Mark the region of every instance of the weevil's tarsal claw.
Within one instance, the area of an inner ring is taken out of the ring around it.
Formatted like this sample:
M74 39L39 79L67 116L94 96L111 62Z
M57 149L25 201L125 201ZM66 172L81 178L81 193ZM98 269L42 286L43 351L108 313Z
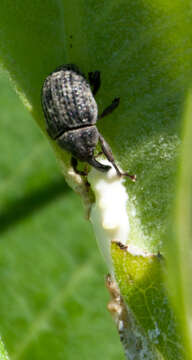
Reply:
M128 172L121 172L115 163L113 161L113 165L117 173L117 175L121 177L125 176L130 178L133 182L136 182L136 175L129 174Z
M125 176L128 177L134 182L136 182L136 175L134 175L136 174L132 175L126 172L125 173L121 173L120 177L121 176Z

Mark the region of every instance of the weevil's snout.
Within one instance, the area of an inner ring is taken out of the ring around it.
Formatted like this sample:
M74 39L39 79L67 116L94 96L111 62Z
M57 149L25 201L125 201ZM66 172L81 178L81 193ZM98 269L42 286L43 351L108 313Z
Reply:
M107 165L105 165L99 162L93 157L89 159L87 159L87 162L96 169L102 172L108 172L111 168L111 166Z

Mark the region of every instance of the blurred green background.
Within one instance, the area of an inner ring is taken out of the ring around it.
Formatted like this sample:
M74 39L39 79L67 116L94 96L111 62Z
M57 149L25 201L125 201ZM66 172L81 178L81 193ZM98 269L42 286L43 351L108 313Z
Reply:
M81 359L116 359L120 360L124 358L119 338L112 319L106 308L109 297L104 285L104 277L107 271L102 258L97 248L90 224L84 218L84 211L79 197L70 190L64 180L48 143L13 89L5 72L1 69L0 74L0 228L1 235L0 242L0 332L11 359L42 359L66 360Z

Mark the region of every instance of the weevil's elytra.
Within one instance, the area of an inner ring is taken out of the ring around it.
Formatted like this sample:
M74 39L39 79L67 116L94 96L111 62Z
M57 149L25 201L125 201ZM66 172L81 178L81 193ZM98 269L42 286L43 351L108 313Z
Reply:
M118 175L121 176L123 175L128 176L135 182L135 176L127 173L122 173L117 166L113 157L111 149L97 129L96 124L97 120L105 116L114 110L119 105L119 98L114 99L111 105L104 110L100 116L98 116L98 107L93 95L95 95L99 89L100 85L100 72L97 71L89 73L89 83L76 65L70 64L65 65L61 65L46 78L42 90L42 104L44 112L48 134L52 139L56 140L59 146L72 154L72 165L77 164L74 159L86 162L100 171L107 171L112 167L102 164L95 159L94 151L98 142L100 142L102 151L115 168ZM93 89L91 91L91 85Z

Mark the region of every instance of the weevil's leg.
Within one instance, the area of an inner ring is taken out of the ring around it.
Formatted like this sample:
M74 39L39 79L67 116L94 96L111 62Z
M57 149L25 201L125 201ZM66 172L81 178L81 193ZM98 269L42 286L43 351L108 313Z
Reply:
M98 119L100 119L104 117L112 112L118 107L120 100L120 98L115 98L109 106L103 111L101 115L99 115Z
M136 176L134 175L132 175L126 172L124 173L121 172L117 166L114 159L111 148L110 147L103 137L99 134L99 139L101 146L103 152L107 158L112 164L114 167L116 171L118 176L127 176L131 178L133 180L131 181L136 181Z
M77 159L73 157L71 157L71 165L73 168L75 172L76 173L83 176L87 176L88 172L84 171L81 171L77 169L78 163Z
M100 71L96 71L94 72L89 72L88 74L90 85L93 86L93 95L97 95L95 94L97 93L99 89L101 84L100 75Z
M94 158L89 158L87 161L89 164L98 170L102 172L107 172L110 168L111 170L111 166L102 164L99 162L93 157Z

